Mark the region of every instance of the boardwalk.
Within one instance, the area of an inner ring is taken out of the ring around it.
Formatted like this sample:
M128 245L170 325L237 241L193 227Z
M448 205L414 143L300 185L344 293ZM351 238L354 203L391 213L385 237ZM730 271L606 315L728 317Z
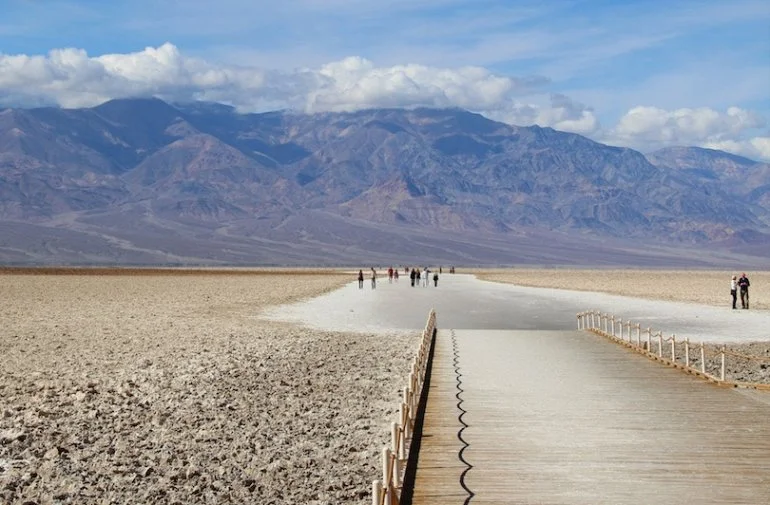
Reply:
M721 388L663 366L587 332L510 330L439 330L412 503L416 505L493 504L726 504L770 504L770 398L767 394ZM464 430L455 396L460 389L462 402Z

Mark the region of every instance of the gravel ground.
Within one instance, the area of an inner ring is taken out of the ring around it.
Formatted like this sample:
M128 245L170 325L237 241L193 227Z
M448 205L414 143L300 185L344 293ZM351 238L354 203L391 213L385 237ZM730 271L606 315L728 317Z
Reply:
M296 326L260 320L255 314L265 307L318 295L350 280L346 275L281 275L1 276L0 379L0 504L131 504L162 503L359 504L370 503L370 482L380 475L379 459L417 344L417 334L370 335L303 330Z

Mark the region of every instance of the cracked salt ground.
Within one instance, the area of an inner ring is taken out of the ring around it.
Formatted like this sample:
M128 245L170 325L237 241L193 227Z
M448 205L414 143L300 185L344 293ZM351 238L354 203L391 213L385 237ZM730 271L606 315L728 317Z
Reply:
M389 429L414 350L414 334L383 339L377 334L310 331L290 325L254 320L249 314L269 303L284 303L320 293L339 285L342 278L327 275L236 277L6 277L0 290L14 290L1 308L0 343L5 357L0 362L0 502L4 505L121 504L167 503L171 504L240 503L329 505L370 503L370 483L378 474L379 451L389 435Z

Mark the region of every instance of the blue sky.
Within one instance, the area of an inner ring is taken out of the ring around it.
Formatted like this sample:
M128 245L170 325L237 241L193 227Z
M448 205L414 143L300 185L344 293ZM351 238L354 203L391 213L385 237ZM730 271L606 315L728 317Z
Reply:
M376 106L460 106L512 124L539 124L580 133L604 142L650 150L667 145L689 144L720 148L757 158L770 158L770 2L753 0L717 1L590 1L408 0L287 0L280 2L233 0L129 0L118 2L63 0L0 0L0 106L26 106L52 103L67 107L92 105L119 96L154 95L170 99L206 99L230 103L245 111L288 107L307 111L344 110Z

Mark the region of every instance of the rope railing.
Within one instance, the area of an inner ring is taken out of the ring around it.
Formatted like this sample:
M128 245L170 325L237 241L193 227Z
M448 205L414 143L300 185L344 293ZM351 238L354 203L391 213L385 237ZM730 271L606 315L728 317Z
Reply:
M417 353L412 363L408 384L403 392L403 397L399 410L398 421L391 423L391 445L383 448L382 453L382 479L372 481L372 505L398 505L400 501L405 467L409 457L410 446L427 367L428 358L433 335L436 327L436 316L435 311L431 310L428 317Z
M751 382L727 377L727 357L742 360L763 363L770 363L770 356L754 356L731 351L722 345L713 349L702 342L693 345L688 338L677 340L675 333L665 337L662 331L654 331L650 328L642 329L641 324L633 323L599 311L585 311L577 314L577 326L579 330L586 330L613 340L637 351L651 358L671 365L720 384L736 387L745 387L770 390L770 384Z

